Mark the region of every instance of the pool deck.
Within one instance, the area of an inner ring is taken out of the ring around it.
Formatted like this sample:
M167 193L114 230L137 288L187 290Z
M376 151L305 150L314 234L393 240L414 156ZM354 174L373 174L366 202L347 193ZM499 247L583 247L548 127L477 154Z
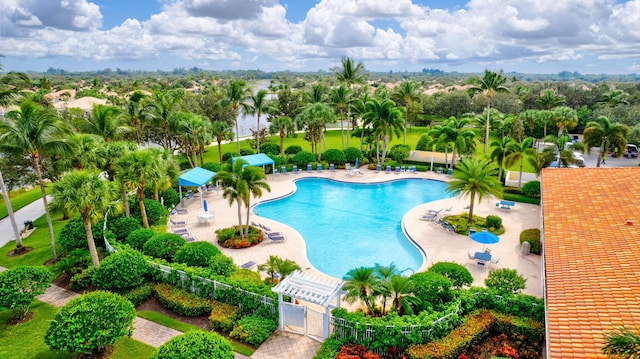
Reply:
M495 207L496 198L485 199L474 207L474 214L481 216L493 214L501 217L506 231L500 238L500 243L488 245L494 258L500 259L498 264L492 264L487 268L478 267L475 261L469 260L467 253L482 250L483 246L468 237L444 230L441 226L419 219L420 215L428 209L438 210L452 208L449 212L441 212L445 215L466 212L469 202L468 198L450 198L420 205L407 212L403 219L403 226L406 232L426 253L427 259L420 270L425 270L436 262L445 261L452 261L466 266L474 277L474 286L484 286L484 280L492 268L508 268L515 269L527 279L526 289L522 292L542 298L542 272L541 256L535 255L521 256L519 237L521 230L541 227L541 206L518 203L509 211ZM176 220L187 220L187 227L196 240L210 242L218 246L224 254L230 256L238 266L251 261L259 264L264 263L271 254L294 261L304 270L320 276L327 276L314 268L306 256L306 245L300 234L292 228L284 224L252 214L250 221L261 223L276 231L283 232L287 237L286 241L275 242L268 239L256 246L244 249L226 249L217 245L215 230L238 224L237 206L234 202L230 207L228 200L224 199L221 192L205 197L210 212L215 212L215 222L208 224L199 224L197 215L203 211L198 193L188 206L188 213L172 216ZM339 181L363 183L387 181L404 178L422 178L447 181L451 178L443 174L416 172L388 173L371 171L361 166L361 174L352 176L343 168L331 173L329 170L283 174L276 176L268 175L268 183L271 188L271 192L264 191L262 198L252 200L252 205L260 202L285 196L295 190L294 179L309 177L332 178ZM246 222L246 208L242 207L243 222ZM257 271L257 264L250 268Z

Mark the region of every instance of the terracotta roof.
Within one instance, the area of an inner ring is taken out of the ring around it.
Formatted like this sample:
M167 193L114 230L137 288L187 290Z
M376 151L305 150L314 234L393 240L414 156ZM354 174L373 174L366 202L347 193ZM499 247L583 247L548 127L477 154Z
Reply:
M599 352L604 343L603 332L622 325L634 330L640 322L640 203L640 168L624 168L544 169L542 173L543 227L545 271L545 297L547 309L547 342L548 358L606 358Z

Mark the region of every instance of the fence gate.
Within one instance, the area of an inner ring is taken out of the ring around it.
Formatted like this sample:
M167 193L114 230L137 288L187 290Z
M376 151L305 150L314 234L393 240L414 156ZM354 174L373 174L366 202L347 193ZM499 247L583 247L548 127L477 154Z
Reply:
M321 341L323 340L325 317L326 313L314 309L303 305L296 305L289 303L282 303L282 310L280 314L284 325L284 330L293 333L306 335L316 340Z

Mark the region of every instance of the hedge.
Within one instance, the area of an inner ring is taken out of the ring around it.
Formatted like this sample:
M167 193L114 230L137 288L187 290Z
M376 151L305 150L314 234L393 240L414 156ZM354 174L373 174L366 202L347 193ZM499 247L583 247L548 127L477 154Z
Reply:
M173 261L179 263L184 263L190 266L202 266L200 267L208 266L211 257L221 254L220 250L215 246L208 242L196 241L198 242L187 243L178 250L173 257Z
M230 337L252 345L256 347L263 343L273 332L277 327L277 321L257 315L248 315L236 322L233 329L230 334Z
M204 358L227 359L234 359L234 354L231 345L226 339L215 333L207 332L197 331L180 335L173 338L159 347L152 357L152 359L197 359Z
M234 323L237 319L240 313L240 309L239 307L216 301L211 301L211 313L209 317L210 324L212 330L217 330L225 333L229 333L233 328Z
M155 258L159 258L167 260L171 260L177 251L187 243L184 238L176 234L170 233L163 233L161 234L157 234L152 237L144 244L143 249L144 254L148 255Z
M93 284L100 289L114 290L118 291L125 290L135 287L143 283L149 271L148 263L140 252L131 249L129 250L123 250L113 253L104 259L93 275Z
M149 298L153 295L154 291L154 285L151 283L146 283L121 294L124 298L130 301L136 307Z
M155 284L154 289L158 298L162 305L178 314L193 317L209 314L211 310L211 301L188 291L180 289L172 285L166 284Z
M525 241L530 243L530 252L536 254L541 254L541 234L540 229L536 228L527 229L522 231L520 235L520 244L522 245Z

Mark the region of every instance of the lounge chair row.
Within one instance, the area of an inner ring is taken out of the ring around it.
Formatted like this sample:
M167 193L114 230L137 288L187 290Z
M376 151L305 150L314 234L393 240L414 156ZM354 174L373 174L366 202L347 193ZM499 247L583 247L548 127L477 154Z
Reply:
M187 242L191 242L195 240L196 238L190 233L189 229L185 228L183 228L179 229L173 230L173 233L182 236L185 240Z
M409 172L415 174L417 174L416 166L409 166L405 167L404 165L400 166L395 166L395 168L393 171L396 175L402 172ZM392 167L393 166L387 165L384 172L388 174L392 172ZM381 165L378 164L376 167L376 172L380 172L382 169L381 170Z
M250 223L255 227L262 229L262 230L266 237L267 238L273 241L282 241L286 240L286 236L283 233L279 232L275 232L270 229L270 228L263 225L259 223L253 222Z

